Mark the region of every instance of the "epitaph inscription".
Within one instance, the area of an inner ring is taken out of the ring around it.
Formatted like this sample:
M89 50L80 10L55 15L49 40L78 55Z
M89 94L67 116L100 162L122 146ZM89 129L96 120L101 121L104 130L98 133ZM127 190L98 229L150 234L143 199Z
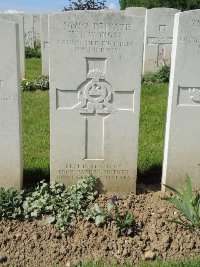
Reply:
M63 169L58 171L58 174L57 179L59 180L63 180L63 178L69 180L76 181L81 178L82 179L86 177L88 175L92 175L95 177L103 176L106 180L126 180L130 179L129 175L129 171L127 169L123 169L123 165L118 165L92 164L65 164L64 168Z

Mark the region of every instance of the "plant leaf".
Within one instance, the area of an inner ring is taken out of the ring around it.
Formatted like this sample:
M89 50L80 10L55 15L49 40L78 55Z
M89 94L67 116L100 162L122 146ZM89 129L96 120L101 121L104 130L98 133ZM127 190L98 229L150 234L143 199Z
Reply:
M105 221L105 217L100 215L96 216L95 220L95 224L98 226Z
M174 223L178 224L187 228L191 228L190 229L193 227L189 226L191 225L177 220L171 219L165 219L167 222Z
M181 198L182 198L182 195L180 191L179 191L175 188L165 184L163 184L164 186L176 194Z
M56 219L55 216L50 216L46 218L46 223L50 224L54 223Z
M97 213L101 213L101 210L98 204L96 202L94 205L94 208Z
M114 208L114 204L110 203L109 204L108 202L107 207L108 212L109 212Z

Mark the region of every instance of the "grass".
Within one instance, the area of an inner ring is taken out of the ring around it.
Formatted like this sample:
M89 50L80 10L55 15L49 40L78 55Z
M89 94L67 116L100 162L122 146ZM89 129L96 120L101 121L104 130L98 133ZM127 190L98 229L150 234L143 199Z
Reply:
M166 114L167 95L168 85L166 84L154 84L149 85L145 84L142 88L140 124L139 145L138 172L139 181L158 182L161 180L161 175L163 155L164 137ZM32 180L38 181L42 177L49 179L49 96L48 92L23 92L22 96L23 104L23 129L24 165L24 172L25 182ZM27 73L27 79L33 79L41 75L41 59L26 59Z
M41 92L38 91L34 92L23 92L22 95L23 133L24 172L24 184L27 186L32 185L43 179L48 180L49 178L49 148L50 144L49 139L49 92ZM26 59L26 77L28 80L36 78L41 75L41 59L36 59Z
M172 261L164 261L160 260L152 261L147 261L136 264L133 265L133 264L127 262L122 265L121 265L118 263L112 263L94 262L90 262L84 263L80 265L77 265L77 267L81 266L82 267L121 267L119 266L128 267L200 267L200 258L198 257L199 258L188 260L180 260L176 262L171 260ZM52 267L57 267L57 265L53 265Z
M27 80L31 80L35 78L36 78L41 75L41 59L39 58L29 58L31 59L26 59L26 78Z
M26 185L31 179L31 182L34 178L36 182L43 179L48 179L49 175L49 145L50 147L49 138L49 97L48 92L23 92L22 96L23 110L23 140L24 162L24 175Z
M140 121L139 144L138 167L138 175L140 180L145 181L152 182L156 182L160 181L162 169L164 142L165 125L166 117L166 108L167 104L168 84L152 84L150 85L143 85L142 88L141 102Z
M134 265L129 263L124 263L123 265L115 264L109 264L109 265L105 263L105 264L100 262L94 263L86 263L80 266L85 267L117 267L121 266L126 267L163 267L200 267L200 258L196 258L198 259L187 260L183 260L175 262L173 261L166 261L168 262L162 261L157 261L153 262L147 261L148 262L139 263Z

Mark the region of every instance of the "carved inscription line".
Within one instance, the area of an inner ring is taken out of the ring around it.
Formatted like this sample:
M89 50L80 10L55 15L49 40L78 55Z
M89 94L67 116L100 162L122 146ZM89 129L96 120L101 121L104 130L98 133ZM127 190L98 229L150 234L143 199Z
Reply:
M10 102L14 100L14 97L10 96L0 95L0 102ZM4 80L0 80L0 87L6 86L5 85L5 81Z
M200 37L188 36L180 36L179 41L182 43L200 43Z
M90 24L90 23L75 22L75 23L68 22L64 22L64 27L68 29L79 29L83 30L90 29L96 30L113 31L127 31L131 30L131 25L126 23L111 23L95 22Z
M78 52L94 52L105 53L109 52L112 53L116 53L120 51L120 49L134 46L134 45L133 41L122 41L94 40L79 40L81 39L75 40L70 40L72 39L68 40L58 40L58 45L61 46L65 46L72 47Z
M192 19L191 24L191 26L195 26L200 27L200 19Z
M167 44L172 44L172 39L174 38L170 37L148 37L147 40L148 45L155 45L153 44L157 45L161 44L160 45L164 44L162 45Z
M5 81L4 80L0 80L0 86L4 86L5 85Z
M128 170L105 170L107 169L102 170L98 169L98 170L85 169L83 170L59 170L59 174L64 175L82 175L87 176L89 174L106 175L128 175Z
M0 94L0 101L3 102L9 102L14 100L13 97L9 96L1 96Z
M66 46L70 45L75 46L83 46L100 47L98 46L107 47L127 47L132 46L134 45L133 41L123 41L99 40L74 40L70 39L72 40L58 40L58 45L62 46L66 45Z

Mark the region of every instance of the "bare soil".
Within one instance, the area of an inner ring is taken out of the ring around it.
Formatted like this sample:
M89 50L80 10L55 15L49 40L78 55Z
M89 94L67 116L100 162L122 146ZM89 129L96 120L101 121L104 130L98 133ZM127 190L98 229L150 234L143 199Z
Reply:
M173 259L192 258L200 255L200 235L191 232L178 225L166 222L164 218L176 218L178 213L176 209L170 204L160 199L165 195L159 191L157 191L159 187L147 187L140 185L138 191L138 195L130 194L119 199L120 212L124 212L128 209L134 216L137 225L135 234L131 237L117 237L112 223L103 227L98 227L93 223L87 221L81 217L78 218L76 224L71 229L64 231L59 231L52 225L47 225L43 220L23 221L0 221L0 263L4 266L29 266L46 267L55 264L58 266L71 266L79 262L91 260L118 261L122 263L126 260L135 263L149 258L152 259L160 258L164 260ZM102 207L106 207L108 198L106 195L100 195L96 201Z

